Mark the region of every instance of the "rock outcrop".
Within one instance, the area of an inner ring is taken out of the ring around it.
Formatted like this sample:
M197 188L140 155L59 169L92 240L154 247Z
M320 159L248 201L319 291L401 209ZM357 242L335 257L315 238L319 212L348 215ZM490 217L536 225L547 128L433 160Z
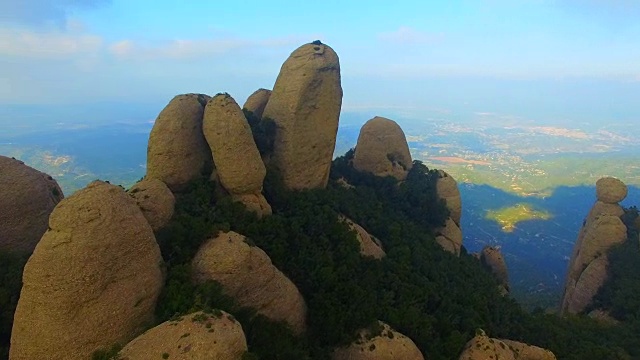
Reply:
M138 206L154 231L158 230L165 226L171 219L174 213L175 205L175 197L169 188L161 180L150 178L152 179L145 179L132 186L128 192L136 201Z
M174 97L158 116L150 134L147 153L147 173L146 178L155 178L161 180L174 192L183 190L189 182L203 175L203 171L211 166L211 153L202 132L204 108L210 97L202 94L186 94Z
M482 250L480 256L480 260L483 265L490 270L491 273L497 278L500 283L501 287L507 292L509 291L509 286L508 273L505 261L498 247L485 246Z
M360 247L360 251L361 255L366 256L372 257L376 259L381 259L386 255L379 240L369 234L366 230L356 223L349 219L345 217L341 216L341 220L346 222L349 227L356 232L356 237L359 243Z
M335 145L342 99L342 92L339 59L335 51L325 44L315 42L301 46L295 50L283 64L262 117L272 119L276 125L275 141L271 162L278 169L286 187L290 189L303 189L324 188L327 184Z
M6 157L0 155L0 250L16 253L27 254L31 253L40 239L47 229L49 215L57 204L63 199L63 193L55 180L50 176L26 165L21 161Z
M256 118L260 119L269 100L271 95L271 90L260 88L250 95L245 102L242 108L252 112Z
M241 325L230 314L218 310L211 313L198 312L183 316L179 319L165 322L147 331L133 340L120 351L118 359L125 360L156 360L160 359L181 360L241 360L244 353L248 350L245 335Z
M626 198L628 191L627 186L623 182L618 179L611 177L605 177L600 179L596 183L596 187L597 199L602 202L612 204L616 204Z
M616 178L602 178L596 182L596 190L597 200L586 218L578 236L570 261L561 308L561 313L580 313L586 309L595 295L606 279L608 262L606 256L608 251L612 246L624 242L627 238L627 228L619 217L625 212L614 200L619 201L623 200L627 193L626 185Z
M438 229L436 229L436 241L443 249L452 253L456 255L460 255L462 245L463 237L462 232L458 225L455 223L451 217L448 217L445 222L445 226Z
M360 131L355 150L353 161L354 168L360 171L368 172L381 177L388 176L392 176L401 181L405 179L412 166L412 160L406 138L404 133L398 124L392 120L382 117L377 116L365 123Z
M240 305L253 308L259 313L273 320L286 322L298 334L304 332L306 317L306 306L304 300L294 284L280 271L274 266L266 253L256 246L249 245L247 240L244 236L234 232L222 233L206 242L199 250L192 262L194 281L198 283L214 280L221 284L225 293L235 299Z
M461 196L459 190L456 180L450 175L444 171L438 169L438 172L440 177L436 184L436 189L438 196L446 202L446 205L450 212L450 216L459 227L460 225L462 210Z
M152 229L133 199L117 186L95 181L58 204L50 216L49 229L43 236L24 268L22 290L15 314L11 340L10 358L14 360L47 359L88 359L94 351L111 346L116 343L126 343L137 335L152 321L157 298L162 287L161 256Z
M380 334L371 334L370 330L366 329L360 330L358 339L347 347L339 348L334 351L332 358L334 360L393 360L397 359L410 360L424 360L423 355L412 340L404 335L395 331L387 324L379 322L381 329Z
M252 135L250 127L240 107L229 94L218 94L208 102L205 109L203 131L212 153L217 175L222 185L232 196L235 200L243 202L247 208L261 216L271 214L271 208L261 193L264 179L266 175L266 169Z
M490 338L480 329L479 333L467 343L462 354L460 355L459 360L484 360L491 359L514 360L555 360L556 358L554 354L548 350L538 347L514 341Z

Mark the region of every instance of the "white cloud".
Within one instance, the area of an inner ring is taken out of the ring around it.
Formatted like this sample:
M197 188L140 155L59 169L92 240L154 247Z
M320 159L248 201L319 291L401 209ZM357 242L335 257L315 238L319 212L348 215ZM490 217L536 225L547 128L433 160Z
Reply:
M389 32L380 33L377 38L381 41L397 44L433 44L441 42L444 38L444 33L431 33L423 32L407 26L400 26L397 30Z
M31 30L4 28L0 28L0 56L6 56L47 59L52 59L67 58L83 54L94 54L99 51L103 45L103 41L101 37L89 34L75 33L69 33L60 31L48 32L40 32Z

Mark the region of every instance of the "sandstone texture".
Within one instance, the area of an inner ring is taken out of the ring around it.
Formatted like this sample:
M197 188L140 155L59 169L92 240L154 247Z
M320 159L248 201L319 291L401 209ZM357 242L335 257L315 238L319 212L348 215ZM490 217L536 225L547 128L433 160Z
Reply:
M252 112L256 118L260 119L269 100L271 95L271 90L260 88L250 95L245 102L242 108Z
M437 193L440 198L445 200L447 207L450 212L450 216L459 227L461 218L462 210L461 196L459 190L456 180L450 175L442 170L438 170L438 171L440 177L436 184Z
M617 202L625 198L627 193L627 186L619 180L614 178L602 178L596 182L596 190L597 200L586 218L580 231L570 259L564 293L560 309L561 313L569 313L574 314L582 312L589 306L593 297L606 280L608 263L607 252L612 246L624 242L627 238L627 229L620 217L625 212Z
M192 262L194 281L198 283L214 280L221 284L225 293L237 300L240 305L253 308L259 313L273 320L286 322L298 334L304 331L306 318L306 306L304 300L294 284L280 271L273 265L267 254L258 247L249 245L247 240L244 236L234 232L219 233L218 236L207 241L199 250Z
M459 227L451 217L448 217L445 223L445 226L440 228L436 230L436 241L442 246L444 250L448 251L456 255L460 255L462 245L463 237L461 230Z
M162 181L155 179L145 179L133 185L128 192L136 201L138 206L154 231L158 230L165 226L171 219L174 213L175 203L175 197L169 188Z
M63 198L63 193L55 180L50 176L34 169L16 159L0 156L0 250L16 253L27 254L31 253L40 239L47 229L49 216L55 207Z
M147 331L133 340L122 349L119 354L119 360L157 360L161 359L180 360L241 360L244 353L248 350L245 335L241 326L230 314L219 310L211 313L198 312L183 316L178 319L165 322Z
M210 96L199 94L186 94L174 97L158 116L150 134L147 153L147 178L155 178L161 180L174 192L184 190L189 182L203 175L203 171L211 166L211 153L202 133L204 108Z
M222 186L238 201L244 202L248 209L255 212L260 216L271 214L271 208L261 194L263 183L266 173L266 169L252 135L251 129L241 109L232 97L227 94L218 94L208 102L205 109L203 131L211 151L218 178Z
M597 199L605 203L609 203L614 204L619 202L626 198L628 190L626 185L618 179L611 177L605 177L598 180L596 184Z
M499 281L501 285L505 290L509 291L509 286L508 273L505 261L501 253L499 248L489 246L485 246L480 255L480 260L483 265L488 268L491 272Z
M382 248L380 242L369 234L366 230L356 223L349 219L341 216L341 220L345 221L351 229L356 232L356 237L359 243L360 247L360 253L364 256L368 256L377 259L383 258L386 254Z
M341 85L340 66L337 54L327 44L311 43L302 46L295 50L283 64L263 114L263 119L270 118L276 123L276 132L271 164L278 168L286 187L295 190L326 187L335 145L343 93Z
M22 290L15 314L11 340L10 355L11 360L52 359L89 359L95 350L111 347L114 343L126 343L137 335L152 321L157 298L162 287L161 256L152 229L133 199L117 186L95 181L58 204L50 216L49 229L38 244L24 269Z
M487 360L491 359L512 360L555 360L556 358L552 352L542 348L514 341L489 338L481 329L477 335L467 343L463 352L460 356L458 360Z
M379 322L383 332L373 337L369 330L365 329L359 332L359 338L353 343L347 347L339 348L334 351L332 358L334 360L392 360L396 359L411 360L423 360L424 357L413 341L404 335L395 331L387 324Z
M354 168L360 171L372 173L377 176L392 176L399 180L404 180L412 166L412 160L406 138L404 133L398 124L392 120L381 117L375 117L365 123L360 131L355 150L353 161Z

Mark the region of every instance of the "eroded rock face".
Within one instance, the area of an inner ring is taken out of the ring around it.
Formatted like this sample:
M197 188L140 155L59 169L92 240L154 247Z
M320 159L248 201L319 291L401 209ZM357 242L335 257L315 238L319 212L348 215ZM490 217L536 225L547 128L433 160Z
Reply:
M57 204L63 199L63 193L55 180L50 176L34 169L16 159L0 156L0 250L9 252L26 254L31 253L40 239L47 229L49 215Z
M260 88L250 95L245 102L242 108L252 112L258 119L262 118L263 113L271 95L271 90Z
M175 197L169 188L162 181L155 179L145 179L133 185L128 192L136 201L138 206L154 231L158 230L165 226L171 219L174 213L175 203Z
M436 241L442 246L444 250L454 253L456 255L460 255L462 245L463 237L462 232L458 225L457 225L450 216L446 221L444 227L437 229Z
M211 280L218 281L223 287L225 293L237 300L241 306L246 306L256 309L258 313L277 321L285 321L298 334L304 331L306 318L306 307L304 300L294 284L280 271L272 264L267 254L258 247L249 245L244 236L234 232L221 233L216 237L207 241L199 250L192 262L194 281L199 283Z
M248 350L245 335L239 322L226 312L220 311L215 311L211 313L198 312L183 316L179 319L167 321L147 331L133 340L122 349L119 354L121 360L155 360L162 359L185 360L241 360L244 353Z
M450 175L444 171L438 170L440 177L436 184L437 193L439 197L445 200L447 208L449 209L451 218L459 227L461 218L462 210L461 196L459 190L456 180Z
M460 356L458 360L484 360L491 359L514 360L555 360L556 358L552 352L542 348L514 341L490 338L480 329L480 333L467 343L463 352Z
M251 129L241 109L232 97L227 94L218 94L208 102L205 109L203 130L212 154L218 178L223 187L237 200L243 202L252 211L256 212L259 216L271 214L271 208L261 193L266 170L257 147L252 136Z
M393 360L397 359L410 360L423 360L424 357L413 341L404 335L395 331L387 324L379 322L382 328L382 332L379 335L372 337L369 330L365 329L360 331L358 340L347 347L335 349L332 358L334 360Z
M586 309L595 295L606 279L607 253L612 246L624 242L627 238L627 229L620 217L625 211L613 200L622 200L626 196L627 188L621 181L613 178L603 178L598 181L596 186L598 199L590 211L580 231L570 260L561 307L561 313L580 313Z
M605 177L598 180L596 184L597 199L605 203L615 204L623 200L626 198L628 190L626 185L618 179L611 177Z
M360 253L364 256L369 256L378 259L380 259L387 255L382 248L382 246L380 242L369 234L366 230L356 223L349 219L345 217L341 217L341 220L346 222L351 229L357 232L356 236L360 246Z
M381 117L374 117L363 125L358 138L353 160L353 167L359 171L368 172L381 177L388 176L392 176L399 180L404 180L412 166L412 161L405 135L399 125L392 120Z
M189 182L203 175L203 171L211 166L211 153L202 133L204 108L210 97L202 94L187 94L175 96L159 114L151 131L147 151L147 178L155 178L161 180L174 192L183 190Z
M276 133L271 163L278 169L287 188L297 190L302 189L323 188L327 185L330 167L335 146L339 117L342 101L342 94L339 59L336 53L328 45L314 43L304 45L295 50L283 64L262 117L272 119L276 125Z
M498 279L500 283L505 289L507 291L509 290L509 286L508 273L505 261L501 253L499 248L489 246L485 246L481 252L480 259L481 263L489 269L494 276Z
M157 298L162 286L161 255L152 230L135 201L119 187L99 181L95 181L58 204L50 216L49 229L43 236L24 269L22 290L15 314L10 349L10 358L15 360L30 359L88 359L95 350L111 347L114 343L126 343L137 335L152 321Z

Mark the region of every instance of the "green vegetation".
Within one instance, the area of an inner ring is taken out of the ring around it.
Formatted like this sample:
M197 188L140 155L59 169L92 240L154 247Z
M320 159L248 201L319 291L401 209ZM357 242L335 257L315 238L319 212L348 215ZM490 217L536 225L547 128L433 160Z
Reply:
M518 223L524 221L537 219L542 220L548 220L551 218L551 214L547 212L533 209L529 204L520 203L510 207L506 207L496 210L489 210L486 215L486 219L495 221L500 224L504 232L512 232Z

